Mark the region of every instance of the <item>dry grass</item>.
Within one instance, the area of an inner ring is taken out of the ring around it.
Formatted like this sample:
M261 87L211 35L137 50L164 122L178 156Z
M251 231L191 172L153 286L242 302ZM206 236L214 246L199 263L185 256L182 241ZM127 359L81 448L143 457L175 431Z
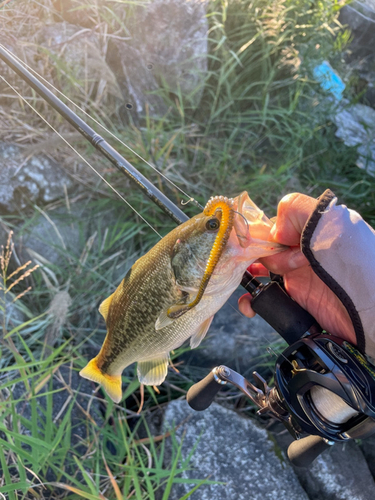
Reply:
M32 261L27 262L8 274L9 267L13 251L14 251L14 244L12 239L13 231L10 231L8 237L6 245L1 245L0 260L0 267L1 271L0 278L0 304L3 327L3 334L5 337L6 331L6 322L7 308L25 295L32 287L30 286L14 294L14 288L19 289L18 285L29 277L39 266L38 263L31 268Z
M0 23L2 27L0 35L0 43L38 73L48 82L77 102L85 109L90 108L90 112L105 120L116 112L121 100L121 95L114 75L105 62L109 38L108 25L100 21L97 7L90 8L96 16L92 28L82 28L69 24L63 20L60 13L55 10L53 0L20 0L12 2L0 11ZM0 79L0 114L2 125L0 133L0 140L26 144L42 142L52 135L47 126L34 114L28 108L7 85ZM60 116L52 110L46 102L32 91L27 83L23 82L6 64L0 61L0 72L6 80L44 116L48 117L48 121L63 134L71 133L71 127L62 120Z

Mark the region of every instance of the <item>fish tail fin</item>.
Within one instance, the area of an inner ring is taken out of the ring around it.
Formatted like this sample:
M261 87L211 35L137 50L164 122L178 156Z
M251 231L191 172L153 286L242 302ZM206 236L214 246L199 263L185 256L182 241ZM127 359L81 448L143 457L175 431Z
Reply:
M121 379L121 375L110 375L102 372L98 366L97 362L97 358L95 356L80 372L80 376L87 379L97 383L101 384L108 395L115 403L120 403L122 396Z

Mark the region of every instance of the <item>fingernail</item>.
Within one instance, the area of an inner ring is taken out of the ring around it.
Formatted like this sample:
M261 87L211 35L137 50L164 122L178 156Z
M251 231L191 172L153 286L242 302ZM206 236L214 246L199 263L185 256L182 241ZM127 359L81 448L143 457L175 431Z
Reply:
M307 263L307 259L306 258L299 248L295 248L290 254L289 259L289 264L290 268L295 269L296 269L303 266Z
M277 230L276 225L277 224L273 224L273 225L270 230L270 233L269 233L272 239L275 240L275 235Z

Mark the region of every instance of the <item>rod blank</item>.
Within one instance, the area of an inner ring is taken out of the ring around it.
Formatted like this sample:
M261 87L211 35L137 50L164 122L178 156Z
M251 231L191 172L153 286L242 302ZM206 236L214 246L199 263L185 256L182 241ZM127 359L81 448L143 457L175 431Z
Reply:
M133 181L139 189L177 223L181 224L190 218L183 212L166 196L135 168L86 123L57 97L29 71L4 47L0 44L0 58L10 67L78 131L120 171Z

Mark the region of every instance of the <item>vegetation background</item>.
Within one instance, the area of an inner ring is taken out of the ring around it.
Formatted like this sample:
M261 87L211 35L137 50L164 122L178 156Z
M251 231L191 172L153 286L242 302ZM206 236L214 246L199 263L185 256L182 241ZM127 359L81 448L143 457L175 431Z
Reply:
M151 388L140 389L133 366L124 376L125 394L120 406L113 403L76 375L89 357L98 351L106 330L97 310L101 300L110 294L135 258L156 243L158 236L99 179L82 169L82 162L2 80L0 84L0 140L20 146L25 157L42 152L64 166L77 183L74 191L61 190L61 198L43 206L31 204L17 213L1 215L3 227L14 230L16 240L28 234L53 247L57 258L51 260L35 252L31 264L13 249L11 239L3 238L0 287L0 316L2 324L0 369L0 497L12 500L33 498L142 499L167 499L188 462L180 461L180 445L173 437L173 430L155 435L155 422L170 399L183 397L191 382L200 376L180 364L178 373L172 371L158 394ZM336 69L343 70L342 53L351 35L338 21L340 4L331 0L258 0L210 0L207 4L208 34L208 70L200 84L202 97L197 107L192 96L174 92L161 82L158 94L169 109L163 117L146 114L136 120L111 82L101 91L91 82L77 78L63 57L57 58L37 42L34 34L46 24L61 21L61 5L51 0L14 0L0 10L1 42L13 47L17 55L123 141L132 151L98 129L130 162L177 203L182 199L178 189L169 186L141 158L151 163L202 205L213 194L233 196L246 189L254 201L270 216L275 214L278 200L287 192L300 191L316 197L329 186L343 202L359 211L371 225L375 223L374 177L355 166L356 149L347 147L336 136L332 116L334 103L312 78L312 68L327 58ZM175 226L145 198L131 188L123 176L110 166L24 83L2 64L2 74L100 173L163 235ZM91 2L80 0L71 7L93 21L92 29L101 39L101 57L107 58L108 37L124 35L132 9L141 8L148 2ZM345 97L351 102L361 101L353 81L346 81ZM50 224L48 238L34 229L42 218ZM172 440L172 454L165 460L165 438ZM187 213L195 214L195 207L187 205ZM178 363L183 347L173 357ZM60 229L75 227L73 234ZM225 404L236 404L236 395ZM191 493L201 485L191 484Z

